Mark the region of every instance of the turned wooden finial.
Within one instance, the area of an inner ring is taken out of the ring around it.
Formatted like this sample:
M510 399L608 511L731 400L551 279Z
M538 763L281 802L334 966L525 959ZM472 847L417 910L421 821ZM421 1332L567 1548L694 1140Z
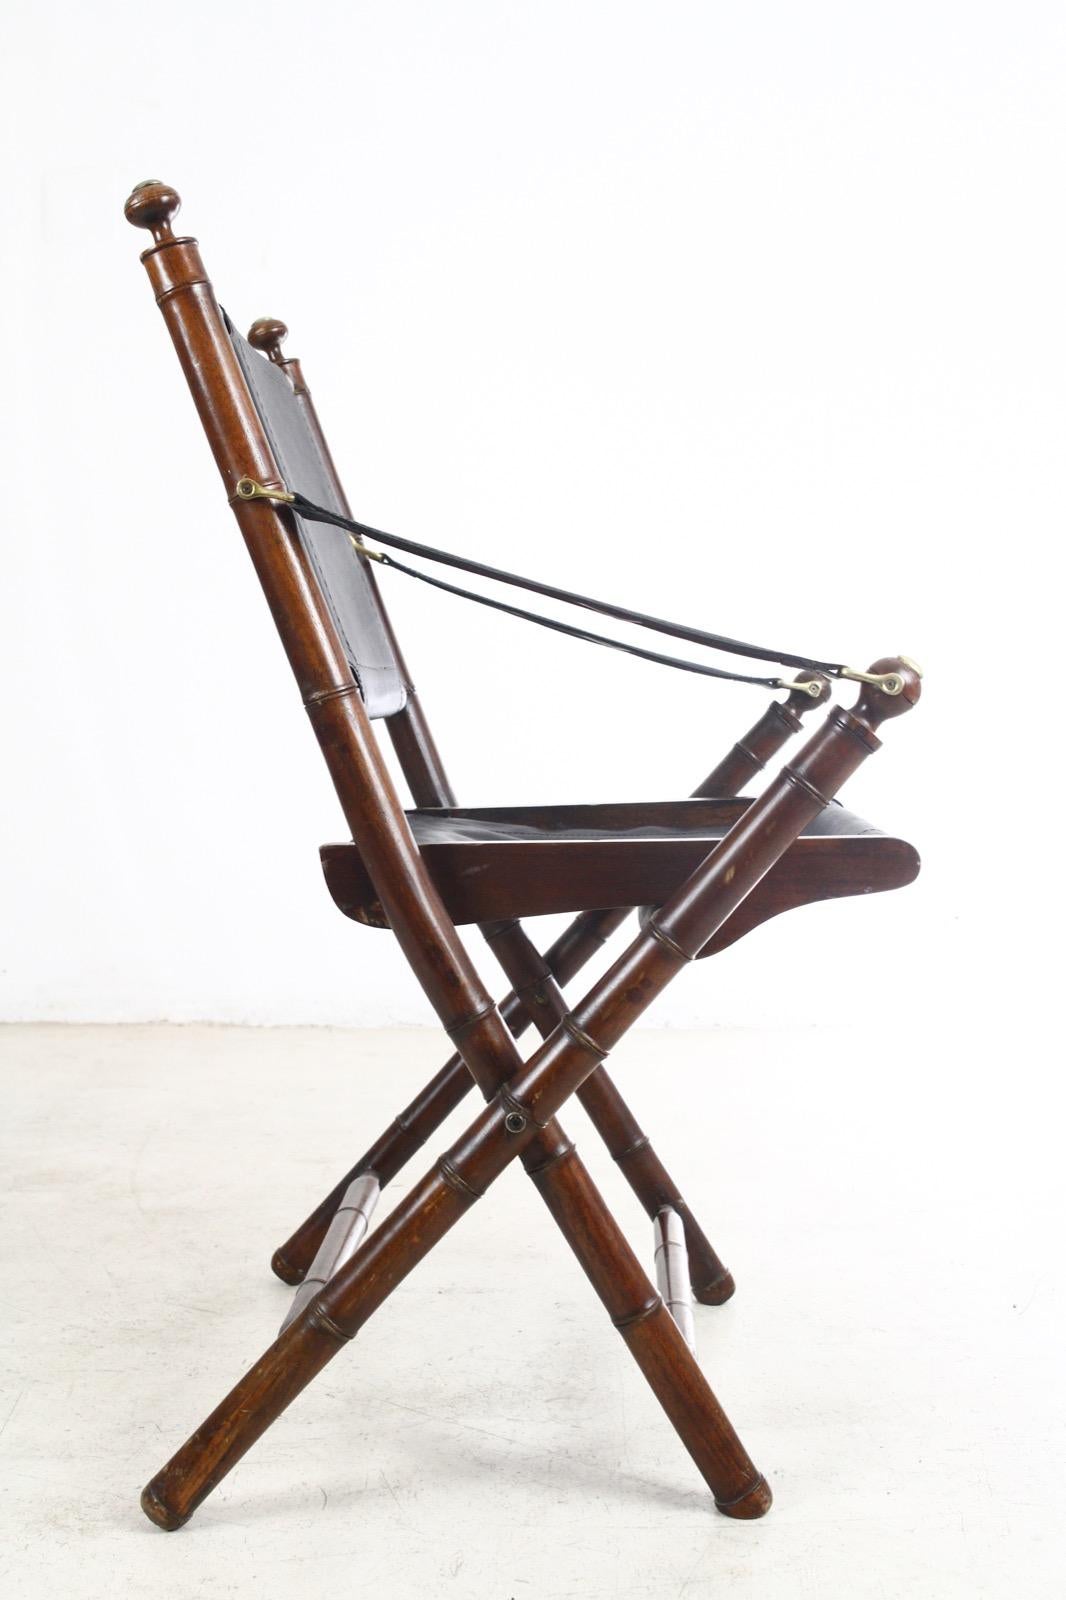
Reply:
M272 318L260 318L252 324L247 336L249 342L254 348L267 355L271 361L280 365L287 359L282 355L281 345L288 335L288 328L281 320Z
M180 195L170 186L158 180L147 180L135 186L123 208L127 219L134 226L150 230L157 245L169 242L174 238L170 220L179 210L181 203Z
M907 712L918 700L921 693L921 671L908 657L884 657L873 663L867 671L872 675L890 675L901 682L899 690L891 694L878 686L864 683L854 709L854 713L873 726Z

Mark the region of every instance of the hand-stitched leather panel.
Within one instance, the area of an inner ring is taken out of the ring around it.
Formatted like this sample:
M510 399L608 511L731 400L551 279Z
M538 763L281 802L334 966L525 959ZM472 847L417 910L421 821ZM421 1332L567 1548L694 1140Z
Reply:
M300 538L338 631L370 718L388 717L404 707L407 692L366 570L352 549L347 533L329 525L296 519ZM343 513L330 472L285 373L265 356L251 347L227 317L226 326L286 485L326 508Z

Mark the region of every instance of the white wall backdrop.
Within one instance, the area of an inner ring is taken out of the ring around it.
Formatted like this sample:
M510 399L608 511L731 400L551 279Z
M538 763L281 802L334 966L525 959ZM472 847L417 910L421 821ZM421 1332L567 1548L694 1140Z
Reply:
M910 994L940 1030L959 1008L980 1019L1027 1008L1045 976L1031 918L1051 903L1059 822L1043 795L1056 771L1064 413L1064 10L1052 4L352 4L184 4L179 15L102 2L9 8L3 185L6 438L2 672L6 704L0 1005L5 1018L379 1023L428 1021L430 1011L388 938L344 922L325 895L315 850L344 827L217 478L120 208L132 183L150 175L175 183L223 302L241 325L264 313L288 320L359 516L378 524L714 628L859 662L902 649L926 666L926 697L847 791L848 804L920 845L926 872L907 894L796 913L673 985L656 1022L800 1022L885 1014ZM762 708L760 692L692 680L546 635L385 576L388 598L460 795L470 803L682 796Z

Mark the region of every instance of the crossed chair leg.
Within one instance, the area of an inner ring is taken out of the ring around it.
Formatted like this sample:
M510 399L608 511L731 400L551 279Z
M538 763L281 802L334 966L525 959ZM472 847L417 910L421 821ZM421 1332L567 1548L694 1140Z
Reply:
M906 710L918 698L917 676L901 663L877 663L873 671L893 670L903 685L895 702L879 689L864 690L854 712L835 711L793 764L784 768L682 888L647 921L628 948L576 1009L566 1012L528 1062L509 1076L510 1042L500 1037L495 1067L484 1051L469 1063L489 1103L470 1127L309 1303L143 1492L142 1505L152 1521L167 1529L179 1528L238 1460L517 1155L523 1162L722 1510L733 1517L754 1518L769 1509L771 1494L703 1377L676 1324L652 1287L554 1116L671 980L699 951L879 741L874 730L883 719Z
M771 1496L706 1381L684 1339L553 1114L570 1092L558 1092L566 1077L583 1078L601 1062L606 1049L564 1007L564 1018L535 1059L559 1063L556 1071L495 1084L481 1081L490 1103L480 1117L309 1304L143 1493L145 1514L166 1530L178 1529L262 1432L355 1333L402 1279L487 1188L511 1160L519 1156L615 1325L647 1378L722 1511L734 1517L759 1517L770 1507Z

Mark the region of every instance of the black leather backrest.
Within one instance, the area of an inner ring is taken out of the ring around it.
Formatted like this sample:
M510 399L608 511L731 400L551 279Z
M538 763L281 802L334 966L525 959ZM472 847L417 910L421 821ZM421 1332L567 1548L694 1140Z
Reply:
M387 717L403 708L407 694L368 575L343 530L296 518L300 538L338 631L370 717ZM303 494L309 501L343 513L329 468L285 372L249 345L226 317L228 331L286 486Z

